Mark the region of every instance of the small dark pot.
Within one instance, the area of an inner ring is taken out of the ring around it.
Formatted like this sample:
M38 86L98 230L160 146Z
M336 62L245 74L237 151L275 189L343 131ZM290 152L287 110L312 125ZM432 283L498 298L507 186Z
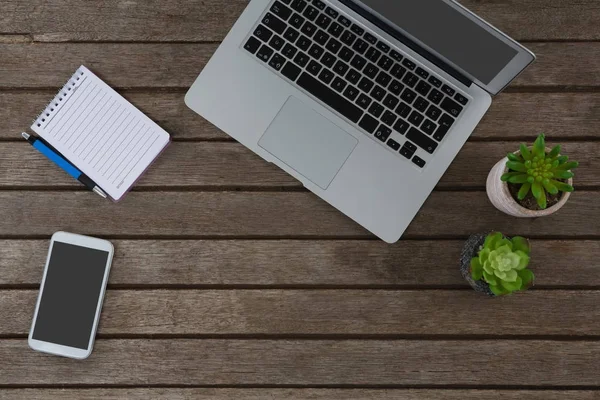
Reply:
M476 257L488 234L486 233L481 233L472 235L471 235L466 242L461 254L460 265L460 270L463 277L475 291L484 293L490 296L495 296L490 289L488 284L483 280L476 281L471 277L470 264L472 258Z

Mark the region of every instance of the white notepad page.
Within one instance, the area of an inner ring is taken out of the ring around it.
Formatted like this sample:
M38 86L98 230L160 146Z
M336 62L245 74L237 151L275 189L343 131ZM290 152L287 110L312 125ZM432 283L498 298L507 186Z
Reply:
M170 135L85 67L81 66L33 124L31 129L44 139L99 186L115 201L119 200L150 165L170 141Z

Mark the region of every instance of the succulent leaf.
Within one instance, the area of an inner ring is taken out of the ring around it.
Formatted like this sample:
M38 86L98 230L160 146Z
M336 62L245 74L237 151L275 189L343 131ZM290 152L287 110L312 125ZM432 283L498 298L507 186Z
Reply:
M506 164L506 165L510 170L520 172L527 173L529 169L523 163L519 162L512 161L508 161Z
M513 249L516 253L516 251L521 251L526 254L528 255L530 252L530 245L528 240L523 237L519 236L516 236L511 239L511 241L513 245Z
M510 160L508 161L523 162L523 159L519 156L513 153L509 153L508 152L507 157Z
M531 183L529 182L525 182L521 187L518 193L518 198L519 200L523 200L527 195L529 192L531 187Z
M483 274L483 267L479 261L478 258L473 258L471 261L471 274L474 280L479 280L482 278Z
M525 144L521 144L520 147L520 153L523 158L523 159L527 161L532 159L533 157L530 151L526 145Z
M534 156L534 157L543 158L545 155L545 138L544 134L540 134L535 141L533 146L533 150L532 152Z
M528 269L524 269L517 272L523 283L523 288L525 289L531 285L533 283L534 279L534 275L532 271Z
M573 186L569 185L559 181L553 180L551 180L550 183L551 183L557 187L559 191L566 192L573 192L574 190Z
M524 173L519 173L516 175L511 176L508 178L508 182L516 184L519 184L528 183L528 175Z
M548 157L553 158L557 157L560 153L561 149L561 147L559 144L552 149L550 153L548 153Z

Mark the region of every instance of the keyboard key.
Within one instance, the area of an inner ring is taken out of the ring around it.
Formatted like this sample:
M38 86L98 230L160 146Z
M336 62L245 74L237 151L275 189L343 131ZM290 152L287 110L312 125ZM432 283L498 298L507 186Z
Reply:
M307 5L307 2L304 0L293 0L291 4L291 7L295 10L299 12L302 12Z
M346 30L342 35L341 38L340 38L343 43L349 46L350 46L353 44L357 37L355 34L350 31Z
M276 15L280 18L285 21L291 16L292 12L292 10L283 4L279 1L275 1L270 10Z
M314 21L319 14L319 11L315 8L314 7L309 5L304 12L303 15L305 17L309 20L312 21Z
M323 10L325 9L326 5L325 3L319 0L313 0L313 5L318 8L318 9Z
M454 97L456 101L458 101L460 104L465 105L468 103L468 99L459 93L457 93Z
M358 99L357 102L358 106L364 109L365 109L371 104L372 100L364 94L361 94Z
M337 62L333 69L338 75L343 76L348 72L349 68L349 66L340 60L340 61Z
M278 54L275 54L271 59L269 62L269 66L278 71L283 67L283 65L286 61L286 59L282 56Z
M344 29L341 25L336 22L333 22L329 28L328 31L331 35L337 38L340 37L340 36L344 30Z
M405 74L407 70L399 64L395 64L391 71L391 74L398 79L401 79L404 74Z
M338 18L338 20L339 22L346 27L350 27L352 23L349 19L342 15Z
M453 118L446 114L444 114L440 119L438 123L439 123L438 129L436 131L433 137L438 141L441 141L446 135L452 126L455 121Z
M409 122L416 126L419 126L424 119L423 115L422 115L416 111L413 111L408 119Z
M395 151L398 151L400 147L400 144L394 140L393 139L389 139L387 142L387 145Z
M305 34L306 36L311 37L317 31L317 27L313 24L307 21L303 26L301 30L301 32Z
M365 52L369 47L367 43L361 39L358 39L354 44L352 48L360 54L364 54Z
M433 105L431 105L427 111L426 114L426 116L430 118L434 121L435 121L438 119L442 112L440 109Z
M363 77L360 82L359 84L359 88L365 92L367 93L373 88L374 84L372 81L364 77Z
M381 50L382 52L387 53L390 51L390 47L386 44L383 42L379 41L377 44L377 48Z
M379 58L382 54L381 51L378 50L374 47L370 47L368 51L366 52L365 57L371 61L375 63Z
M390 82L391 82L392 78L391 76L386 73L382 71L377 75L376 82L383 86L383 87L387 87Z
M350 69L350 70L346 76L346 79L351 83L356 85L360 81L361 75L359 72L354 69Z
M395 50L393 50L390 52L390 56L395 60L399 62L402 61L403 57L400 53Z
M453 96L455 94L455 90L447 85L443 85L442 90L445 93L449 96Z
M379 118L385 109L384 108L384 107L379 104L374 102L369 108L369 110L368 110L370 114L377 118Z
M315 35L313 39L316 42L323 46L326 44L330 37L331 36L322 30L319 30Z
M429 77L429 73L420 67L419 66L416 70L416 74L421 77L421 78L426 79Z
M455 118L459 116L463 109L464 108L450 98L445 98L442 102L440 106L444 111L448 112L451 116L455 117Z
M347 84L344 80L339 77L336 77L333 82L331 86L338 92L342 92L343 90L347 85Z
M271 30L262 25L259 25L255 30L253 34L254 34L254 36L263 41L266 42L272 37L273 33Z
M414 74L410 72L408 72L405 76L403 80L403 84L404 83L409 87L414 87L419 80L417 76Z
M301 16L299 14L295 13L288 22L294 27L298 29L302 28L301 27L305 21L305 19Z
M365 40L374 45L377 43L377 38L371 34L367 32L364 36Z
M415 102L413 105L414 108L421 112L425 112L425 109L426 111L430 104L430 103L422 97L419 97Z
M386 94L386 93L385 89L381 88L381 87L376 85L372 91L370 95L378 101L382 101L384 98Z
M363 69L367 62L367 60L359 55L355 55L353 59L352 58L351 66L355 68L359 71Z
M261 42L257 39L254 37L250 37L246 44L245 43L244 48L248 51L253 54L260 48Z
M287 62L281 71L282 75L283 75L292 81L295 81L300 74L302 70L291 62Z
M409 105L403 102L402 101L396 110L396 114L397 114L403 118L406 118L409 114L412 109L411 108Z
M261 61L266 62L270 59L274 52L275 51L265 45L261 45L263 46L257 51L256 55Z
M432 102L435 104L439 104L440 102L444 97L444 96L441 92L436 89L433 89L427 98Z
M401 119L398 119L396 123L394 124L393 129L403 135L405 134L410 126L407 122Z
M389 91L395 95L399 96L404 88L405 86L398 81L397 80L393 80L388 89Z
M388 72L394 63L392 59L384 55L379 61L378 64L379 67Z
M347 62L350 62L352 58L355 54L355 52L344 46L341 50L338 55L341 59Z
M414 70L416 66L416 64L415 63L408 59L404 59L402 63L402 64L410 70Z
M351 26L351 29L352 31L359 36L362 36L364 33L365 32L363 28L355 24Z
M313 60L308 64L307 71L310 73L315 76L321 71L322 67L319 63Z
M430 135L432 135L435 131L437 127L437 125L432 121L428 119L426 119L421 126L421 130L427 134Z
M320 61L327 67L331 69L337 60L337 58L330 53L328 52L327 51Z
M287 27L286 23L281 20L270 13L267 13L263 19L262 22L264 25L276 32L280 34L283 34Z
M389 126L392 126L396 120L397 118L397 116L395 114L388 110L387 112L386 110L381 119L383 123L384 123Z
M386 142L392 132L391 129L384 125L380 125L378 129L376 131L374 135L376 138L383 142Z
M414 92L408 88L406 88L402 94L401 97L401 99L405 101L409 104L410 104L415 100L416 96L417 96L415 92Z
M409 159L414 155L414 153L416 150L417 149L415 145L409 142L406 142L404 146L401 148L400 153L401 154L405 157Z
M426 82L422 80L421 79L415 89L415 90L422 95L425 96L429 93L430 89L432 88L431 85Z
M414 164L415 164L421 168L423 168L425 166L426 162L424 160L417 156L414 156L412 160Z
M308 51L312 43L307 37L303 35L303 36L300 37L296 43L296 44L301 50Z
M433 140L413 127L409 129L409 130L406 136L409 140L426 151L431 154L435 151L439 144Z
M316 44L313 44L308 53L309 55L318 60L323 54L325 50L320 46Z
M359 94L359 90L353 86L349 85L343 93L345 97L352 101L354 101L358 95Z
M292 43L294 43L299 36L300 34L298 31L291 27L288 27L288 28L285 33L284 36L285 39Z
M327 15L323 14L322 14L317 18L316 23L320 28L327 29L331 23L333 21Z
M367 114L365 114L359 124L360 127L369 133L373 133L377 127L378 125L378 121L374 118L371 116Z
M369 63L364 70L363 73L370 78L374 79L377 75L379 72L379 68L378 68L374 65L371 63Z
M384 101L384 105L389 108L393 110L399 103L400 102L398 98L390 94L388 94Z
M329 106L351 121L355 123L359 121L363 114L362 110L334 91L305 72L300 77L297 82L299 86L315 96Z
M300 51L296 56L294 59L294 62L301 67L305 67L308 62L310 59L306 54Z
M326 47L328 50L335 54L340 50L341 46L342 46L340 42L333 38L331 38L327 44Z
M434 76L430 76L428 80L432 85L438 88L442 86L442 81Z
M337 11L330 7L327 7L325 11L326 14L332 18L335 19L337 18L339 14Z
M280 51L283 46L285 42L280 36L276 35L274 35L270 41L269 44L273 49Z
M333 80L334 76L335 76L333 72L325 68L324 68L319 75L319 80L320 80L326 84L328 84Z
M291 0L281 0L282 2L288 5L291 3Z

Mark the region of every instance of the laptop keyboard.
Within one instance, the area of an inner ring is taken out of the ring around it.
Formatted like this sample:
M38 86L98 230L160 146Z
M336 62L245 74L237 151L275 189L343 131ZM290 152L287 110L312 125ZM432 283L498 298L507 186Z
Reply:
M388 149L413 162L418 168L423 168L432 156L468 103L468 98L442 79L429 72L415 61L378 38L374 34L320 0L276 0L263 16L244 45L245 49L267 65L353 123Z

